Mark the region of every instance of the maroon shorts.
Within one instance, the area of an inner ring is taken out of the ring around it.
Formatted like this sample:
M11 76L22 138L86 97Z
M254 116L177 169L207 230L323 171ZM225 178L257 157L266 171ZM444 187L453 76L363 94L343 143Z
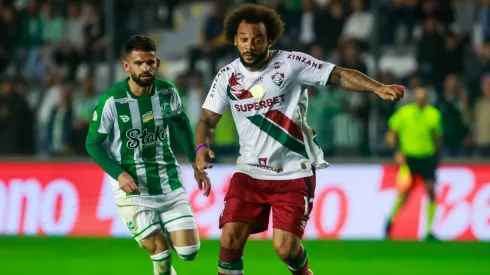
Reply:
M231 180L229 188L224 200L224 208L219 221L219 227L222 228L225 223L232 222L243 222L255 225L251 234L262 232L268 230L269 216L272 207L273 219L273 228L280 229L295 234L301 238L313 206L313 201L315 189L315 175L305 178L290 180L263 180L255 179L243 173L235 173Z

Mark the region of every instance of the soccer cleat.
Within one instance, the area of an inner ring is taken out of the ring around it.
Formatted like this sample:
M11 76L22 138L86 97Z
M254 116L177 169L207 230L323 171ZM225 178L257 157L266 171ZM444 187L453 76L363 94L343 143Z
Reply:
M308 271L308 274L310 275L314 275L314 274L310 268Z
M439 239L431 233L429 233L425 238L426 241L439 241Z

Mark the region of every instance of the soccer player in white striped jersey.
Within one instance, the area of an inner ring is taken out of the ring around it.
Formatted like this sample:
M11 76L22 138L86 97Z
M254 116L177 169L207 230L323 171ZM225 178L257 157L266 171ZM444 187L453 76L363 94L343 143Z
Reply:
M191 205L181 179L179 166L170 147L169 134L175 134L193 166L195 161L195 145L188 118L184 112L178 91L173 83L155 78L155 74L159 67L160 61L156 54L156 45L151 39L143 36L133 36L126 45L126 57L123 61L123 66L129 77L111 87L100 99L98 105L95 109L86 142L86 149L95 162L112 178L112 187L119 213L134 238L141 247L149 251L154 267L154 274L176 274L172 264L171 247L184 260L195 260L200 247L200 241ZM209 195L210 183L206 173L195 170L195 178L205 195ZM103 143L108 140L107 151Z
M283 32L283 22L275 11L262 6L246 4L229 13L224 22L225 35L228 41L236 46L240 57L220 70L214 81L203 106L203 112L196 131L197 156L196 165L201 170L212 167L208 160L214 156L207 143L226 108L230 108L239 134L240 144L240 155L237 161L237 168L231 180L225 199L225 205L218 224L222 230L218 269L218 275L240 275L244 272L243 249L250 234L258 233L268 229L269 217L272 210L274 249L293 275L310 275L314 273L308 268L308 257L301 241L313 204L315 188L315 170L329 166L323 158L323 153L315 138L315 133L306 123L306 113L308 102L307 92L304 86L335 84L349 90L374 92L383 99L396 100L404 96L399 86L381 84L357 71L338 67L303 53L271 50L271 46L280 38ZM261 274L268 274L266 267Z

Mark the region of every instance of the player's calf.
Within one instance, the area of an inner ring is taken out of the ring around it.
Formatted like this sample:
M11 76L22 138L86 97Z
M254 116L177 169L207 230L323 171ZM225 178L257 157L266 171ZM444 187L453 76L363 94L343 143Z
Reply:
M169 249L169 245L167 241L161 231L155 231L147 237L141 241L141 246L149 252L153 263L155 275L171 275L172 269L172 257Z
M242 258L244 245L252 229L251 225L240 222L232 222L224 224L220 244L220 250L218 268L218 275L229 275L227 274L239 275L243 274L244 268L243 260Z
M310 274L308 268L308 261L307 252L304 248L300 243L301 239L297 236L293 234L286 231L275 228L273 238L274 244L274 248L276 252L279 257L288 267L292 274L297 275L306 275Z

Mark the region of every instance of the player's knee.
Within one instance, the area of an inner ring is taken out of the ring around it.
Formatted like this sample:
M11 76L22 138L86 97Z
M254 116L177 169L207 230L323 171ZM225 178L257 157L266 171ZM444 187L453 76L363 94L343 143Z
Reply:
M151 237L153 238L149 238L142 241L141 246L151 254L149 255L154 255L162 252L167 250L169 248L168 247L165 242L165 239L161 238L155 238Z
M289 262L293 259L294 259L297 253L297 248L293 243L287 242L275 242L274 244L274 248L276 252L276 253L283 262Z
M228 224L226 224L223 228L221 237L220 241L220 245L223 247L233 249L241 249L244 245L245 242L247 238L246 232L243 231L245 230L240 230L240 228L235 226L228 226Z
M175 246L174 247L175 249L180 258L186 261L190 261L194 260L197 256L200 248L200 244L196 244L198 245L186 246L179 247Z

